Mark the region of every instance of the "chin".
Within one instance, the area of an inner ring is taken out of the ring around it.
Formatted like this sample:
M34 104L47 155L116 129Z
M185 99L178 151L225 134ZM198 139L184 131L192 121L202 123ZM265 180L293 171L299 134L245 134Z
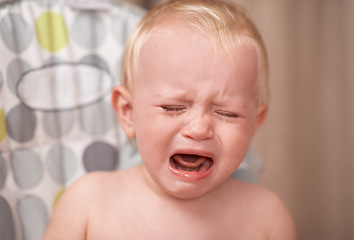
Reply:
M189 191L183 190L179 191L171 191L167 192L170 196L176 199L185 200L190 200L197 199L205 195L207 193L201 192L197 192L193 190Z
M173 186L166 186L166 185L162 187L164 192L168 194L170 196L177 199L186 200L190 200L199 198L204 196L213 191L213 188L211 188L210 184L204 183L188 182L178 181L173 184ZM209 186L206 189L205 186Z

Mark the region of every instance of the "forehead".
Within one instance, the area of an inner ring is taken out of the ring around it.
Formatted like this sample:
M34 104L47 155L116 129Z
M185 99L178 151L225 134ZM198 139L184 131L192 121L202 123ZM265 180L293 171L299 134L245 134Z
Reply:
M193 22L186 22L186 19L181 19L171 18L167 16L157 17L153 22L150 23L150 30L138 41L137 48L136 63L138 63L142 54L154 54L153 50L158 50L163 47L175 48L176 43L181 44L185 43L189 40L193 40L199 44L205 43L213 47L216 53L227 52L231 55L234 53L235 46L240 46L251 47L255 49L257 53L257 60L261 62L262 56L261 58L262 53L258 41L245 35L243 35L238 32L226 31L222 30L216 33L204 28L199 24L193 24Z
M259 59L259 49L256 41L246 36L234 34L233 41L228 45L222 45L219 49L213 42L210 36L201 31L191 28L180 22L176 21L166 21L163 23L159 23L156 27L152 29L141 47L139 57L140 67L144 66L144 60L149 62L154 60L157 56L173 59L177 59L180 57L187 58L193 52L198 51L203 51L203 57L210 59L214 59L218 56L224 58L229 58L230 61L235 62L235 56L243 55L244 59L249 57L247 55L251 54L256 56L254 59L257 63ZM246 55L242 52L248 52Z
M159 27L152 31L142 48L140 54L139 65L136 76L140 86L142 80L151 81L159 77L178 80L182 76L191 76L196 77L200 76L207 77L211 79L217 79L219 74L230 78L236 76L241 79L257 79L258 70L257 51L255 47L247 38L241 36L235 42L234 46L228 49L216 49L207 37L200 34L195 34L178 25L172 27L170 26ZM255 82L250 80L250 84Z

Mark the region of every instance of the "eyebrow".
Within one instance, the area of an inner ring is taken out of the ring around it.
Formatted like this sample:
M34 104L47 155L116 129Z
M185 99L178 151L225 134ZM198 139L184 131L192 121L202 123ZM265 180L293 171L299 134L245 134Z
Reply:
M154 94L154 96L159 97L167 98L178 99L184 98L189 98L190 94L186 91L182 89L181 90L177 90L169 91L168 90L161 93L161 92Z
M245 109L249 109L249 105L246 103L239 104L241 103L235 101L234 102L232 98L224 98L222 99L215 99L213 100L213 104L216 106L222 107L226 107L228 106L240 108ZM234 103L232 104L225 104L225 102L228 102L231 101Z

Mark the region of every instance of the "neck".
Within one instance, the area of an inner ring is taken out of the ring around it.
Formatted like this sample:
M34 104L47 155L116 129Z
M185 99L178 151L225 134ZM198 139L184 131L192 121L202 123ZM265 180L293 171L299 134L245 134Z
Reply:
M199 196L195 197L191 197L175 196L161 188L150 176L146 171L143 166L139 166L139 171L141 171L141 180L145 190L146 190L146 194L150 194L154 199L154 201L159 202L162 206L167 204L168 205L176 207L181 211L188 211L188 213L193 213L197 214L202 212L204 214L209 211L212 211L222 203L223 199L227 200L226 199L225 194L229 185L227 180L216 188L211 191Z

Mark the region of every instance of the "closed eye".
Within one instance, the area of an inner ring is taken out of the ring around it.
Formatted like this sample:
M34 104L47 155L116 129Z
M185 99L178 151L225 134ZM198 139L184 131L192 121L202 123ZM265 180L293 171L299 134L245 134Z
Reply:
M238 114L230 112L222 111L218 111L215 113L222 117L232 118L236 118L240 117Z
M184 110L186 108L182 106L172 106L166 105L168 106L161 106L161 108L167 112L179 112Z

